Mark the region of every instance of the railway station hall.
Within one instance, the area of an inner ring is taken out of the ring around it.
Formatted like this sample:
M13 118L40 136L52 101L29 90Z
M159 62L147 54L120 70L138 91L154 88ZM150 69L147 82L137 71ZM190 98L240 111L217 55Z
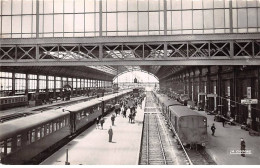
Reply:
M132 166L147 165L192 165L239 166L249 165L254 167L260 165L260 0L0 0L0 165L82 165L101 166L124 165Z

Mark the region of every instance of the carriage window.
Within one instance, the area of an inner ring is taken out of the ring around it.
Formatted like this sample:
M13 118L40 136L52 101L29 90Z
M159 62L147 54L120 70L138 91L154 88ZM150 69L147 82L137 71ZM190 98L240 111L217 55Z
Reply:
M49 133L49 124L46 124L45 129L46 127L46 135L50 134Z
M41 127L38 127L37 132L37 139L38 141L41 137Z
M66 117L66 125L70 124L69 123L69 117Z
M8 101L9 105L11 102L10 98Z
M79 119L80 121L80 113L76 113L78 114L76 116L78 117L76 117L78 121Z
M7 141L7 154L11 153L12 149L12 138L9 138Z
M5 104L7 104L7 100L5 100Z
M19 148L21 147L21 135L17 135L17 145L16 143L18 149Z
M27 134L27 140L26 144L29 145L31 142L31 133L30 130Z
M63 125L66 126L66 118L64 118L63 121Z
M49 125L49 130L51 134L52 132L52 127L53 129L52 124L51 122Z
M81 115L83 119L85 115L84 116L84 111L83 112L82 110Z
M44 137L45 133L44 132L44 126L42 126L41 131L41 137Z
M60 129L60 125L58 121L56 124L57 131L58 130Z
M2 158L4 155L4 141L3 141L1 142L0 143L0 163L2 159Z
M56 123L54 121L53 126L53 132L57 131L56 130Z
M59 121L60 125L60 128L63 128L63 124L62 120Z
M31 133L31 142L35 142L35 129L33 129Z

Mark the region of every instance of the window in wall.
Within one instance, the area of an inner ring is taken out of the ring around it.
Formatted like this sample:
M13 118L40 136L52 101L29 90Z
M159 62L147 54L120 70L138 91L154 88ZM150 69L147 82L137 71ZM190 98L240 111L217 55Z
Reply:
M213 10L205 10L204 13L204 28L207 29L212 29L213 27Z
M77 87L77 79L75 78L73 78L73 89L75 90Z
M203 18L202 13L203 15L202 10L196 10L198 11L194 11L193 14L193 29L203 29Z
M183 11L182 13L182 17L186 19L183 19L183 24L182 22L183 29L192 29L192 12L190 11Z
M82 79L77 78L77 88L82 88L81 85L81 81L80 80Z
M128 31L136 31L137 29L137 12L129 12L128 15Z
M39 78L39 89L43 91L44 90L46 89L46 76L40 75Z
M218 9L214 10L214 25L215 27L213 28L224 28L224 10L222 9Z
M54 76L48 76L48 88L50 89L54 89Z
M123 13L117 13L118 17L118 31L127 31L127 13L125 12L121 12ZM144 22L146 22L145 19ZM139 15L141 14L140 12Z
M35 75L29 74L28 77L28 81L29 79L28 83L28 87L29 91L35 91L37 87L37 75Z
M20 92L18 93L23 93L25 92L26 82L26 78L25 80L26 75L25 74L17 73L15 75L15 87L16 93Z
M1 85L0 87L1 91L11 91L12 89L12 73L6 72L0 72L0 85Z
M61 83L61 77L56 77L56 89L61 89L62 88Z

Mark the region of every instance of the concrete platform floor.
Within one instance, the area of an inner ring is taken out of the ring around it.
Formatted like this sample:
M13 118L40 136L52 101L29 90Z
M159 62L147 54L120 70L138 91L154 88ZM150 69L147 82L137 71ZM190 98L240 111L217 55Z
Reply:
M253 136L249 135L248 131L243 130L238 126L225 125L225 127L223 127L222 122L215 122L214 119L214 115L208 115L203 111L197 111L201 114L207 117L209 126L208 129L208 134L209 142L206 147L207 152L218 165L260 165L260 136ZM230 154L230 150L240 150L240 138L244 138L246 145L246 150L251 150L252 154L248 154L245 158L238 154ZM211 131L210 126L211 128L212 123L215 123L216 131L214 136L211 135Z
M111 125L111 114L105 117L104 129L96 129L96 125L92 126L69 143L54 154L41 163L43 165L64 165L66 160L66 149L70 150L69 151L68 161L69 161L71 165L131 165L137 165L139 158L140 145L142 133L143 121L144 114L143 110L145 101L143 101L143 107L141 110L138 106L136 118L136 122L132 124L128 122L128 117L123 119L122 115L116 117L115 122L115 126L112 126L113 132L113 136L112 143L108 143L108 130Z

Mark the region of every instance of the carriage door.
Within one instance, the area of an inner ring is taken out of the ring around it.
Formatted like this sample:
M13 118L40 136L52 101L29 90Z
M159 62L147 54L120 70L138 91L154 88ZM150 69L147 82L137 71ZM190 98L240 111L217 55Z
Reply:
M174 116L174 125L176 132L178 131L177 128L177 118L178 117Z
M71 134L75 133L76 129L76 115L75 117L76 113L74 113L70 112L70 130Z
M105 103L106 102L102 101L102 116L104 116L105 108Z

